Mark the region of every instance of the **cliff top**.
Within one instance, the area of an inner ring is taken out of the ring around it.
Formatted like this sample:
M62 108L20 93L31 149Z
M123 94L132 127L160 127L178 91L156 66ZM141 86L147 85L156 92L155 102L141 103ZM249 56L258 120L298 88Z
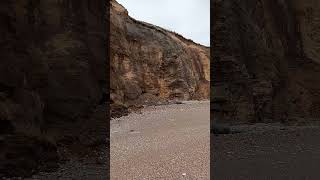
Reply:
M159 26L142 21L141 21L129 16L126 8L115 0L111 0L111 5L114 11L118 13L118 14L122 14L126 16L133 21L148 28L150 28L157 31L167 35L176 37L177 38L181 41L188 45L194 45L199 46L208 50L210 47L197 43L190 39L184 37L180 34L176 32L168 30Z

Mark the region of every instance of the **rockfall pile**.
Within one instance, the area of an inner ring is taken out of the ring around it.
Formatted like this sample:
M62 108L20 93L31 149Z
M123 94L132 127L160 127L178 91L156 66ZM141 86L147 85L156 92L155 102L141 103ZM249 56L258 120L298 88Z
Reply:
M213 49L212 84L213 116L216 121L235 123L262 122L271 122L280 121L284 122L309 121L319 120L320 112L320 2L311 0L253 0L249 1L217 0L212 5L212 10L214 14L212 31L213 35Z
M22 1L6 0L0 2L0 62L0 176L28 176L39 169L39 165L47 165L51 162L53 167L60 157L58 150L60 145L73 144L88 146L93 146L106 141L107 134L106 103L107 83L106 68L107 63L106 54L106 2L98 0L26 0Z
M127 113L127 107L135 107L138 105L153 104L176 99L182 100L199 99L208 99L210 93L209 89L210 83L210 62L209 58L210 54L208 47L203 46L185 38L178 34L150 24L136 20L130 17L126 9L115 1L111 0L110 29L110 86L111 116L120 116Z

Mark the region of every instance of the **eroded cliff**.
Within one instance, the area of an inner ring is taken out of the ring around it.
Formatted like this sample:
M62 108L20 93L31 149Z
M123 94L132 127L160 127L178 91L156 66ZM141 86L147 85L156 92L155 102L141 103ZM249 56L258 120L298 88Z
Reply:
M106 2L97 0L8 0L0 2L0 42L1 46L0 53L0 166L0 177L7 176L27 176L39 169L39 165L48 165L53 167L60 157L57 147L62 145L81 144L86 146L95 145L106 141L107 133L106 129L107 123L106 114L106 92L107 83L106 68L107 63L106 54Z
M209 48L195 43L175 33L147 23L138 21L129 16L127 10L115 1L111 1L110 32L110 95L112 111L114 116L120 115L124 113L116 113L120 110L119 106L126 107L152 103L156 103L172 99L188 100L193 99L208 99L209 95L210 69Z
M304 1L294 0L256 0L246 1L218 0L213 3L212 10L214 14L213 23L213 68L212 84L213 116L216 121L235 123L258 122L284 122L295 123L299 121L311 121L319 119L320 113L320 45L320 2L309 0Z

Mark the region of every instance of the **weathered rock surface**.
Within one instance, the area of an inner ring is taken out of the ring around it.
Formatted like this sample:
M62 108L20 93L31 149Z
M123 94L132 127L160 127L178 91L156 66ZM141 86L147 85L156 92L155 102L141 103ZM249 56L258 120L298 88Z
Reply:
M95 0L27 0L23 1L13 0L0 1L0 60L0 147L0 176L7 175L25 175L36 169L39 164L39 157L51 156L56 161L58 157L56 145L60 145L68 139L87 146L96 144L97 142L106 141L107 134L106 127L107 122L106 115L106 102L101 100L106 96L106 56L106 2ZM23 161L26 156L31 159ZM10 160L10 167L6 164Z
M256 0L246 1L218 0L213 3L212 10L214 14L213 23L213 44L212 93L214 120L218 122L241 123L253 122L292 121L297 119L312 120L319 119L320 113L320 35L320 2L309 0L304 1L296 0Z
M111 107L119 108L122 105L124 109L133 105L142 104L153 104L170 99L179 99L183 100L196 99L209 99L209 93L210 72L209 65L209 48L195 43L175 33L147 23L138 21L129 16L127 10L115 1L111 1L110 38L110 75Z

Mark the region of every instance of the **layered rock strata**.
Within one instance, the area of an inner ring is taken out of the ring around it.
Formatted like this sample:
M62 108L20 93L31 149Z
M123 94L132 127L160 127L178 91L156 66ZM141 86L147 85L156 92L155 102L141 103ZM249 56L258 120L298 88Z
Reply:
M209 48L196 43L183 37L178 34L150 24L136 20L130 17L127 10L115 1L111 1L110 32L110 86L111 94L110 96L113 115L117 116L116 112L121 107L129 107L135 105L153 104L168 100L179 99L179 100L202 99L208 99L209 95L210 69Z
M248 1L218 0L213 3L212 10L214 14L212 31L213 35L212 60L212 103L213 116L216 121L232 123L265 122L280 121L284 122L313 121L319 119L320 115L320 47L320 3L310 0L303 1L295 0L256 0Z
M55 162L59 159L57 147L64 144L81 144L87 146L106 141L107 134L106 103L103 99L106 95L107 76L106 41L106 2L97 0L6 0L0 2L0 45L0 135L0 176L26 176L39 169L39 164L46 164L50 161Z

